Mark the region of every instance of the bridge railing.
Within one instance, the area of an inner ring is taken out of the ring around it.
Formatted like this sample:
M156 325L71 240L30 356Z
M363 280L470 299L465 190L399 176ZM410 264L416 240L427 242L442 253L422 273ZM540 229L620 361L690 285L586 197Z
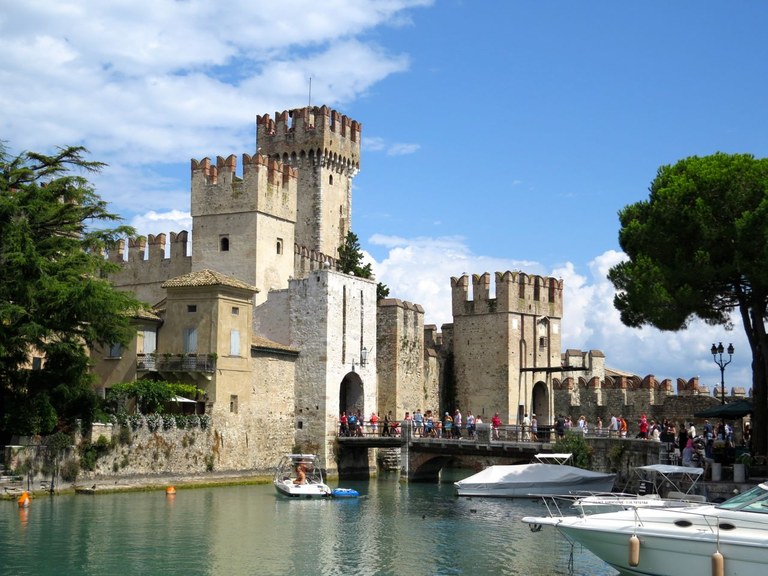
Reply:
M557 441L554 426L539 426L535 434L528 427L521 425L504 425L494 428L488 423L480 423L471 428L464 425L458 429L452 425L451 430L446 430L441 427L424 425L419 427L411 420L391 421L387 427L383 421L376 421L364 420L353 425L337 422L337 436L342 437L400 437L447 440L454 441L489 443L529 442L548 443Z

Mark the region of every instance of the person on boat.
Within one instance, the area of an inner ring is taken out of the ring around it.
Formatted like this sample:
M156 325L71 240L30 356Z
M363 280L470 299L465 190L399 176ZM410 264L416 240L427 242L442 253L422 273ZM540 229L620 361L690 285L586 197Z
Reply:
M304 464L298 464L296 468L296 477L294 480L294 484L301 485L306 483L306 472Z

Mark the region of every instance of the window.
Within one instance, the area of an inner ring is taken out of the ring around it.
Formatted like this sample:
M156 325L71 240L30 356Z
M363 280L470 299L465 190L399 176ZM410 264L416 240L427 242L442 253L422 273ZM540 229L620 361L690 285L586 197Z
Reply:
M332 185L333 183L333 175L331 175L333 174L329 175L329 184Z
M229 239L228 236L222 236L220 239L220 250L221 252L225 252L229 251L230 247Z
M240 356L240 330L231 330L230 337L230 356Z
M187 312L189 313L193 313L197 312L197 306L193 304L189 304L191 305L187 305Z
M548 339L546 336L543 336L539 337L539 347L542 348L547 347L548 343Z
M117 359L122 358L122 350L123 348L121 344L117 343L109 346L108 351L108 358Z
M42 357L33 357L32 360L32 369L35 370L41 370L42 368Z
M197 333L196 328L186 328L184 334L184 352L188 354L193 353L197 353Z
M145 330L141 332L142 338L141 337L142 342L141 347L139 350L139 353L150 354L156 351L156 332L153 330Z
M231 312L233 316L238 316L239 314L239 307L234 307L234 305L231 309Z
M238 396L236 395L231 395L230 398L230 412L236 414L238 413Z
M276 253L279 255L283 253L283 240L282 238L278 238L276 244Z

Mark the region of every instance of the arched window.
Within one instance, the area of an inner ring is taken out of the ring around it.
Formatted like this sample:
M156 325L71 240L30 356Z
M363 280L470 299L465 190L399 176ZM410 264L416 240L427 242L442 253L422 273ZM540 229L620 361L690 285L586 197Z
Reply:
M276 252L278 255L283 253L283 240L280 238L278 238L276 244Z
M333 174L329 175L329 184L332 185L333 183L333 175L331 175Z
M220 251L224 252L229 251L230 246L229 242L229 238L226 236L220 238Z

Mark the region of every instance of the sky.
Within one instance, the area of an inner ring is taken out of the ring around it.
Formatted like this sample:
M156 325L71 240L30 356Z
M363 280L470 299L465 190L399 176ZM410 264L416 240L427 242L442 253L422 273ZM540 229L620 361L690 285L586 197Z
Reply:
M379 280L390 288L390 296L423 305L427 324L451 323L450 277L516 270L564 279L563 349L602 350L610 368L659 379L699 377L701 385L720 386L721 372L709 351L713 342L733 343L736 351L725 371L725 388L751 385L751 354L738 316L731 330L694 321L681 333L623 327L613 304L614 291L605 274L625 257L618 243L618 212L626 205L645 200L658 168L689 156L725 152L768 156L768 41L768 3L763 1L647 0L641 2L540 0L330 0L318 1L89 0L0 0L0 138L10 152L53 152L57 146L81 145L108 167L90 180L112 209L143 234L190 230L190 159L256 152L256 115L323 103L362 123L361 171L354 180L352 226Z

